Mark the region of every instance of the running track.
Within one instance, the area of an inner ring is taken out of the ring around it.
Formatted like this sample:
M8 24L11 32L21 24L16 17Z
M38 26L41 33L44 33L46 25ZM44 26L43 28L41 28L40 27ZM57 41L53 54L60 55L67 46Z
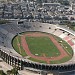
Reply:
M36 59L46 61L49 65L50 61L56 60L59 60L63 58L64 57L68 56L68 55L65 51L54 38L52 35L45 34L37 32L33 33L31 33L25 34L21 36L21 44L27 55L31 57ZM28 45L25 39L26 36L31 36L36 37L47 36L51 39L54 44L58 49L60 51L60 55L56 57L52 57L51 59L51 57L41 56L36 56L31 53L28 47Z

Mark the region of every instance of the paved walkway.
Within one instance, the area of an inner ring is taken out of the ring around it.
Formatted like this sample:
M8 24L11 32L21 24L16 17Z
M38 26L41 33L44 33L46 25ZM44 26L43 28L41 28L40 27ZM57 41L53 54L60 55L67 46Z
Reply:
M0 58L0 60L2 60L0 63L0 70L3 70L6 74L7 70L11 70L12 68L13 67L9 65Z
M18 72L20 73L18 74L23 75L42 75L40 74L34 73L30 71L24 70Z

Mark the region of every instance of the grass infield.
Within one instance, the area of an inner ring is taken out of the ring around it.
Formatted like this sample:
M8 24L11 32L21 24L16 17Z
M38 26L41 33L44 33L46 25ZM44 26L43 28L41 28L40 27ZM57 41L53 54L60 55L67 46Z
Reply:
M21 38L20 36L17 36L13 39L12 44L13 47L16 51L17 52L24 57L25 55L26 57L26 55L25 51L21 45ZM19 47L20 45L20 50L19 48L18 45L19 44L20 44Z
M28 37L27 35L26 39L29 49L31 52L31 53L35 55L38 54L38 56L42 56L45 55L47 57L53 57L61 55L60 54L59 50L57 48L54 44L50 39L49 37Z

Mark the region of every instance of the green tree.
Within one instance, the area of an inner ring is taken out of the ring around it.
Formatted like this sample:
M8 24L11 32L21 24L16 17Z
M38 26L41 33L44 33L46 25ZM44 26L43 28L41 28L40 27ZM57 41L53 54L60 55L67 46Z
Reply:
M0 75L7 75L2 71L4 70L0 70Z
M38 3L41 8L42 6L42 0L37 0L37 4Z
M11 70L8 70L7 73L7 75L10 75L12 73Z
M17 75L18 73L18 69L17 68L13 68L11 71L13 75Z

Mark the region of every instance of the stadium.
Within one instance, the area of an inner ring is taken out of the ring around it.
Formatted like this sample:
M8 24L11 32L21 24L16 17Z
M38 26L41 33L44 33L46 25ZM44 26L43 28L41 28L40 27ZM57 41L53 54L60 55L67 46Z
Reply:
M18 21L14 21L7 24L4 24L0 25L0 57L7 63L12 66L15 65L19 67L19 70L23 70L26 69L33 72L37 72L38 74L35 75L40 75L39 73L41 73L41 75L65 75L64 73L68 73L74 71L75 67L75 32L72 31L68 28L67 27L45 23L33 22Z

